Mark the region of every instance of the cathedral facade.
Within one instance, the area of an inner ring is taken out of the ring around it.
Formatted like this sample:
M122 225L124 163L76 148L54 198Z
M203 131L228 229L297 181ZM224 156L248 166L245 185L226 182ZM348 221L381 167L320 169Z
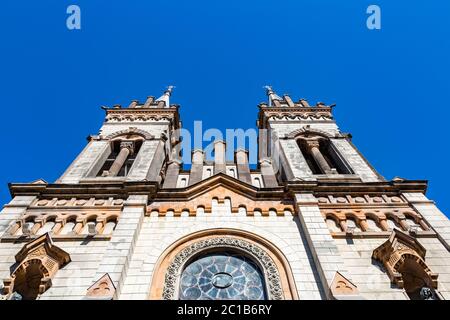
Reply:
M41 179L28 183L11 183L9 187L12 199L0 212L0 281L1 299L91 299L275 300L346 299L450 299L450 221L426 196L427 182L397 178L386 180L369 163L353 144L350 135L340 131L333 117L333 107L320 103L311 106L305 99L294 102L289 95L279 96L267 86L268 103L260 103L257 124L261 133L258 137L258 167L250 169L247 149L235 149L233 162L225 158L227 145L221 140L214 141L214 160L206 160L204 149L193 149L191 169L184 169L177 150L179 139L175 133L181 126L179 106L169 103L171 87L159 98L150 97L143 103L133 100L128 107L105 108L106 118L98 134L90 136L86 146L58 180L51 184Z

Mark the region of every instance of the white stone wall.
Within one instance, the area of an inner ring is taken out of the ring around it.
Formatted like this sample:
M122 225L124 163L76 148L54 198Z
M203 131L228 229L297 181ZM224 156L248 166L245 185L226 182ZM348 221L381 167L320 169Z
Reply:
M74 184L79 182L82 178L86 177L88 173L92 171L92 167L99 163L100 159L103 158L107 157L110 152L110 146L108 141L91 141L73 162L66 171L57 182L62 183Z
M150 287L156 262L170 245L181 238L197 231L219 228L233 228L254 233L266 239L276 246L286 257L292 270L297 291L300 299L322 299L323 295L319 288L316 271L311 257L308 253L299 231L298 219L291 216L267 216L249 216L238 214L232 214L226 204L221 205L213 204L212 214L205 214L194 217L185 216L177 217L170 216L158 217L156 213L144 219L139 237L136 243L133 256L128 269L128 274L121 292L119 299L146 299L149 295Z
M374 182L381 181L381 179L349 142L345 139L331 139L331 141L336 148L337 148L339 152L358 176L360 177L363 182Z
M164 142L157 140L146 140L142 145L137 156L129 173L126 179L129 181L137 181L147 179L149 176L149 172L154 158L162 157L160 162L161 166L165 155L164 150ZM158 170L155 174L159 174Z
M315 180L314 176L305 159L299 147L294 139L290 139L286 140L279 140L281 145L282 151L286 158L288 164L295 178L300 178L306 180Z

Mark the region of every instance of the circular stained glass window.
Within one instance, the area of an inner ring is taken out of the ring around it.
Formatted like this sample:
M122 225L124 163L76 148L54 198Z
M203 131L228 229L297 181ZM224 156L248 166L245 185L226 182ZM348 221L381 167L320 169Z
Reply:
M219 252L221 253L212 253L201 256L189 263L182 273L180 283L180 300L262 300L266 299L266 295L264 281L261 271L258 266L247 257L238 254Z

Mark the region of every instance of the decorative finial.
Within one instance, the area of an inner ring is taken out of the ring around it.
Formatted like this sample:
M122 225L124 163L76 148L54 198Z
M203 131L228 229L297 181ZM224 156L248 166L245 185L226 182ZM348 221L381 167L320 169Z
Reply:
M268 95L269 99L269 107L270 105L271 107L274 102L274 100L280 101L282 100L279 96L275 94L272 88L273 87L269 85L265 85L264 87L266 90L266 94ZM275 104L277 104L276 102Z
M167 88L165 92L166 93L170 95L171 95L172 92L175 87L175 86L170 85L168 86L167 87Z
M171 95L174 87L176 86L169 85L166 90L165 90L163 95L156 100L156 102L163 101L165 103L165 107L170 107L169 98Z

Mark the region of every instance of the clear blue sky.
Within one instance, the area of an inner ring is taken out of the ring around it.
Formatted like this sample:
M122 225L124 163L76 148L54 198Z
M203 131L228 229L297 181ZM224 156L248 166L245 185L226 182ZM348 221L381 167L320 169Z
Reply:
M0 181L0 203L9 201L8 182L27 182L39 178L54 181L85 146L87 134L96 134L105 116L100 105L128 104L131 99L144 100L147 95L159 95L167 84L177 85L171 102L181 104L181 115L184 127L191 128L194 120L204 120L203 127L228 128L248 128L255 125L258 103L266 99L262 86L271 83L279 94L290 93L294 99L305 98L312 102L336 103L335 116L342 130L353 134L355 144L381 174L390 179L395 176L430 180L428 196L435 201L445 213L450 214L450 198L446 189L450 176L448 142L450 47L450 1L327 1L321 0L261 1L121 1L75 0L31 1L3 0L0 5L0 101L2 108L2 143ZM371 4L380 5L382 12L382 29L373 31L366 29L366 8ZM81 30L70 31L66 27L66 7L75 3L81 7Z

